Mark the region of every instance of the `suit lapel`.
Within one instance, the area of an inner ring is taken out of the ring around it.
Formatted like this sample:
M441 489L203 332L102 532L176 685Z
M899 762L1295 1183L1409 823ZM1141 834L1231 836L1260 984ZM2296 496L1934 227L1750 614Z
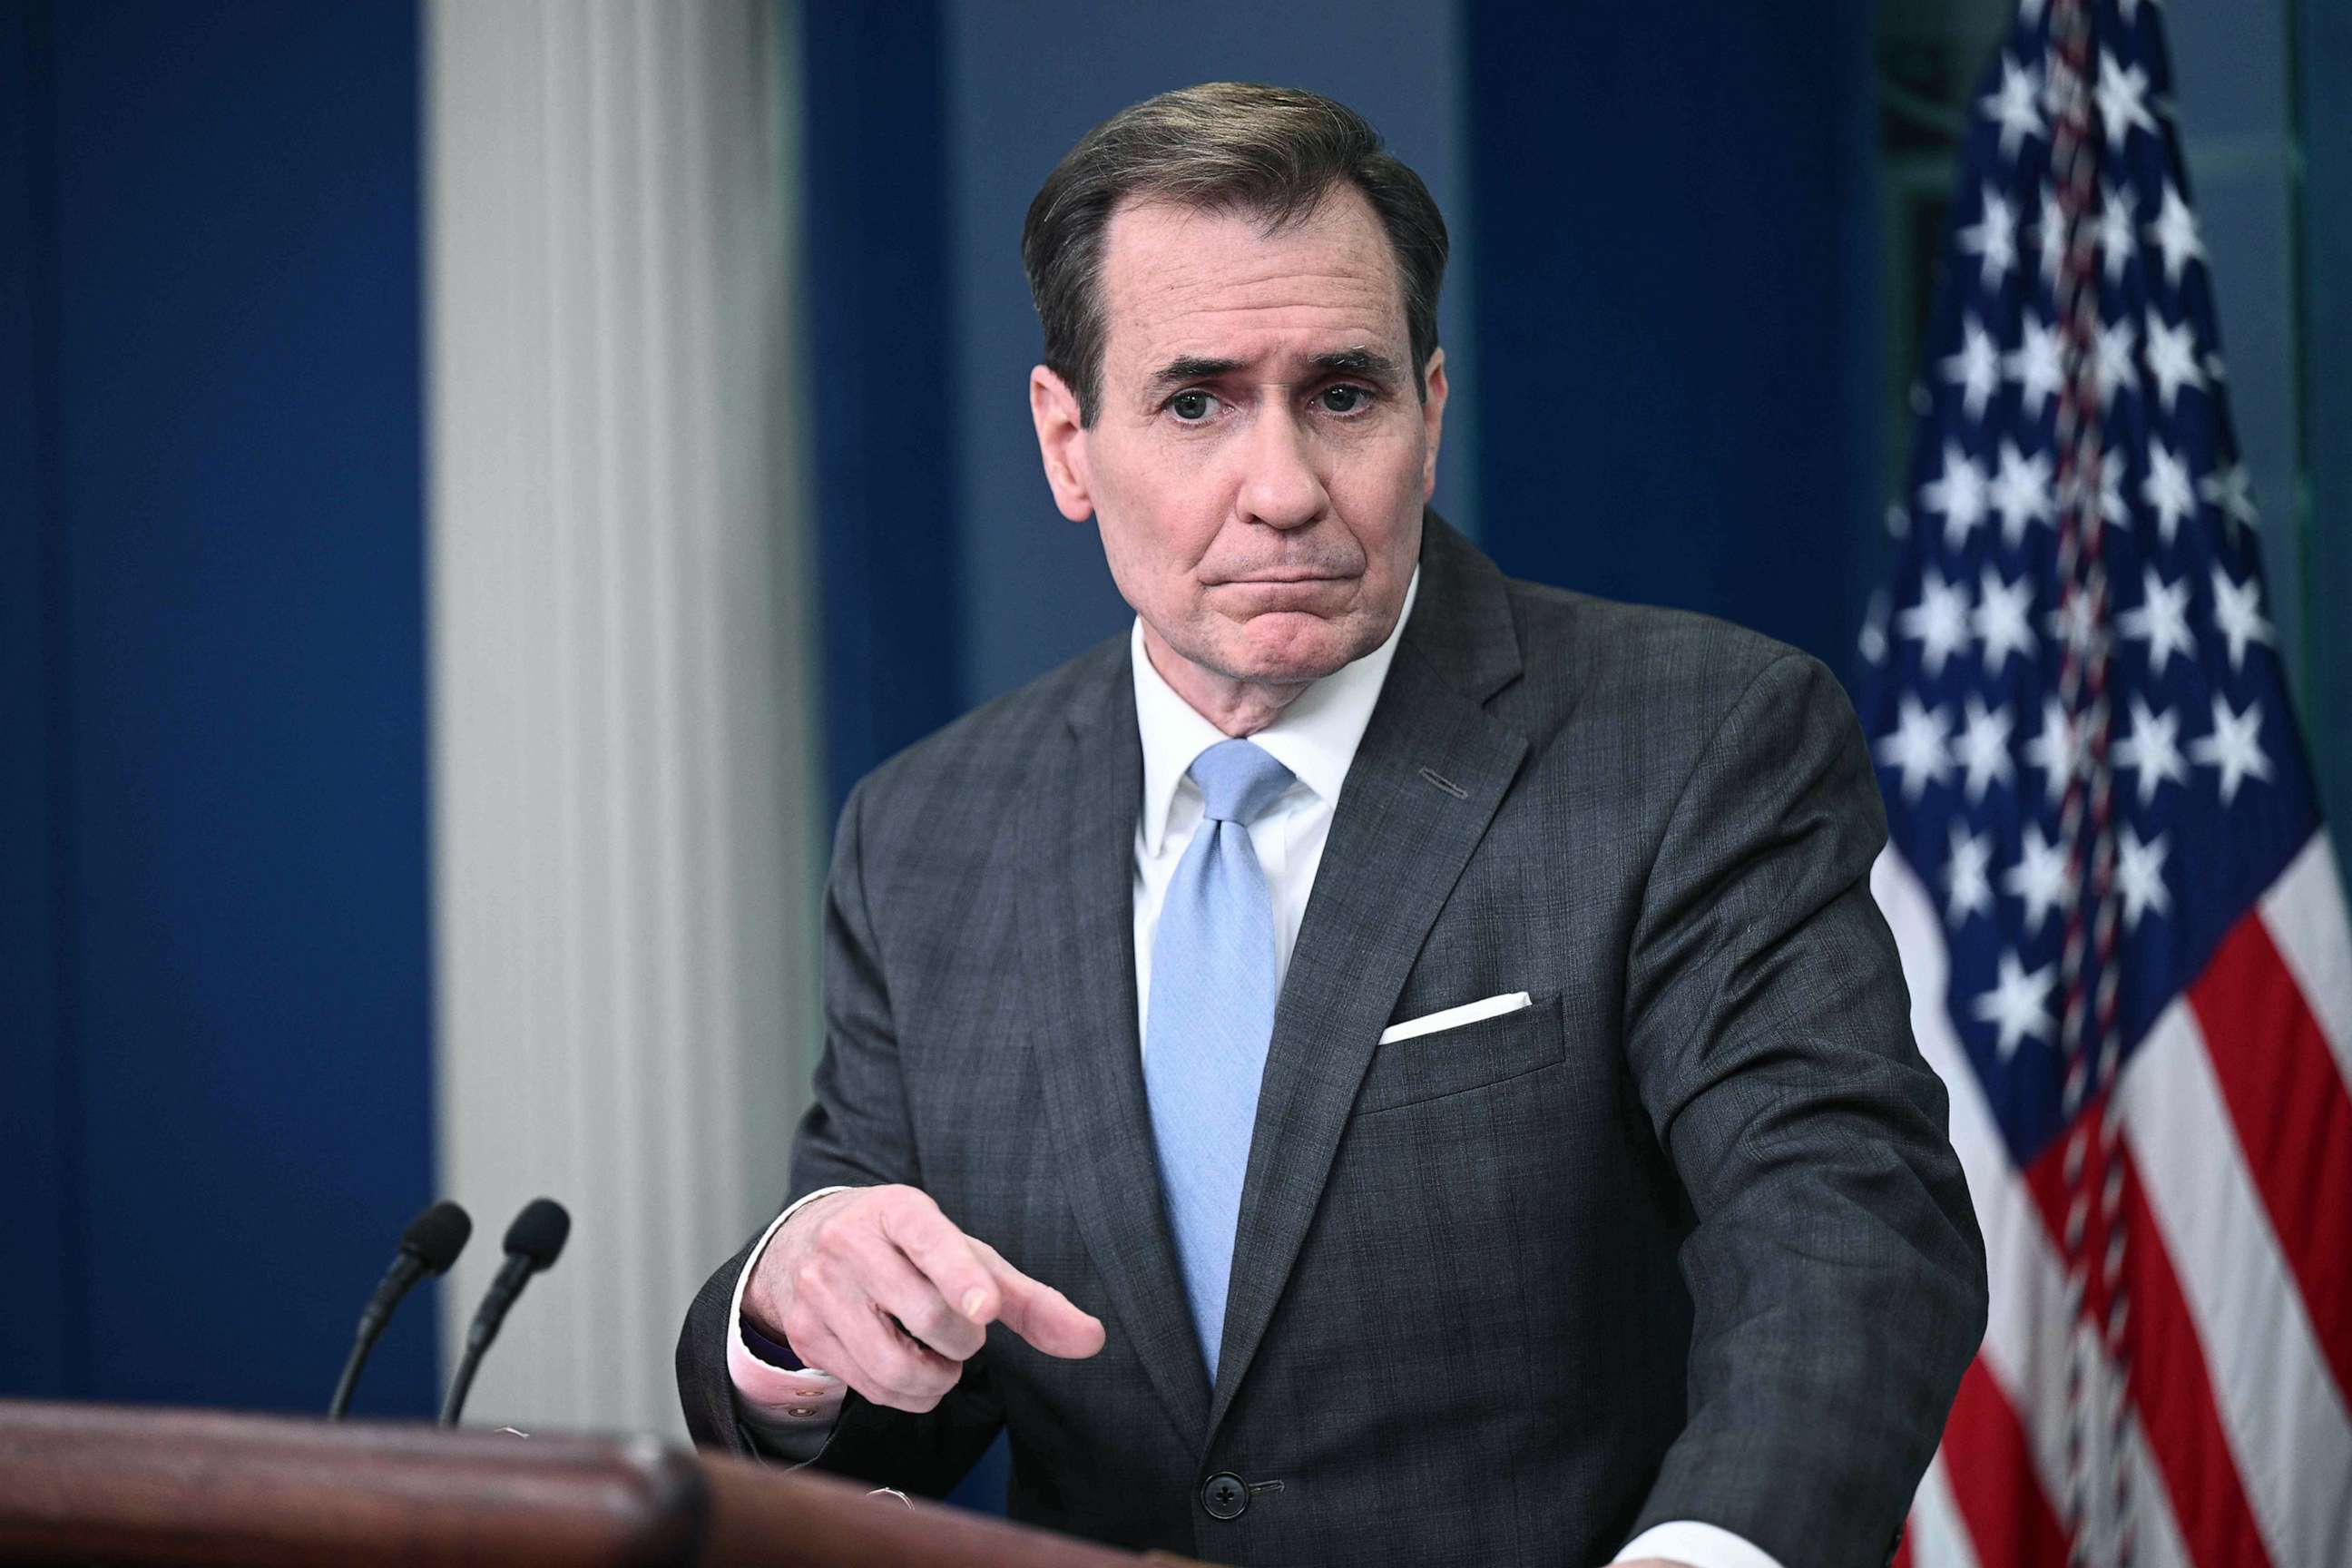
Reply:
M1526 755L1526 740L1484 710L1484 700L1519 673L1517 641L1502 579L1491 563L1432 515L1423 552L1422 593L1343 788L1277 1008L1249 1155L1216 1384L1208 1414L1205 1437L1212 1439L1256 1352L1318 1204L1358 1088L1414 957Z
M1115 661L1107 656L1061 731L1036 759L1016 864L1024 868L1019 901L1024 951L1040 1016L1034 1041L1066 1188L1080 1233L1134 1350L1185 1441L1197 1445L1205 1427L1210 1392L1163 1213L1141 1069L1134 979L1132 910L1133 840L1142 791L1141 759L1125 642Z

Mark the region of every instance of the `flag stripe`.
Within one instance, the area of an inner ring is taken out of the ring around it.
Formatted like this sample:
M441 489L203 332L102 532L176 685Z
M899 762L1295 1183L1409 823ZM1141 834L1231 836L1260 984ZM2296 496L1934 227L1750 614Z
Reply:
M2136 1178L2164 1247L2178 1267L2175 1279L2251 1508L2274 1559L2281 1566L2340 1562L2336 1547L2347 1537L2347 1494L2352 1494L2352 1426L2242 1158L2192 1011L2178 1000L2166 1009L2123 1077L2119 1097ZM2164 1304L2133 1302L2136 1326ZM2188 1527L2191 1510L2176 1482L2175 1500ZM2145 1402L2169 1392L2140 1386L2135 1392Z
M2007 1398L2025 1436L2028 1479L2053 1515L2064 1479L2068 1321L2058 1251L2009 1158L1979 1081L1969 1068L1947 1010L1948 971L1935 908L1916 872L1891 848L1874 868L1873 890L1898 942L1912 1003L1915 1034L1924 1057L1948 1085L1950 1137L1967 1178L1987 1246L1992 1300L1980 1358ZM2137 1568L2192 1568L2190 1557L2146 1433L2136 1420L2126 1434L2136 1501ZM2004 1545L1971 1547L1983 1568L2000 1568L2009 1561ZM2089 1361L2093 1381L2101 1388L2114 1387L2115 1373L2101 1357ZM1951 1468L1980 1466L1984 1458L1959 1446L1948 1457Z
M1946 1443L1967 1460L1949 1468L1948 1479L1955 1503L1970 1537L1995 1561L2020 1568L2064 1568L2067 1559L2066 1542L2051 1504L2035 1483L2027 1436L2016 1413L1982 1359L1973 1362L1963 1378L1947 1427Z
M2066 1367L2066 1321L2061 1272L1946 1010L1948 973L1937 917L1926 888L1900 855L1889 847L1873 868L1873 890L1896 940L1912 1003L1914 1033L1924 1058L1948 1086L1949 1137L1961 1163L1987 1248L1990 1301L1988 1327L1979 1358L2000 1387L2011 1391L2062 1387ZM2063 1410L2024 1400L2014 1403L2026 1459L2020 1484L2036 1489L2051 1516L2063 1477ZM1988 1565L2006 1563L2006 1544L1979 1542L1975 1554ZM1955 1449L1954 1468L1979 1468L1982 1458L1962 1446Z
M2352 1101L2317 1024L2261 919L2251 915L2231 931L2188 996L2255 1187L2259 1190L2339 1394L2352 1392L2352 1273L2343 1267L2343 1249L2352 1238Z
M2321 1027L2343 1078L2352 1082L2352 934L2329 834L2315 832L2258 905L2280 955Z
M2266 1568L2270 1559L2236 1470L2224 1417L2200 1352L2198 1332L2161 1237L2146 1216L2137 1172L2125 1158L2128 1351L2131 1394L2195 1562L2242 1568ZM2050 1237L2062 1236L2070 1193L2063 1173L2063 1144L2050 1149L2025 1174ZM2104 1321L2108 1300L2095 1267L2090 1273L2084 1316L2092 1324Z

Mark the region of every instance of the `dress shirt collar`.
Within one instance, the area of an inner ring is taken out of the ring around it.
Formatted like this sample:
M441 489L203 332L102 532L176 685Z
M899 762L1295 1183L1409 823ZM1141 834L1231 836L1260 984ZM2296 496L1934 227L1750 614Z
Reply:
M1415 567L1394 628L1380 647L1314 683L1288 705L1266 729L1248 737L1289 769L1298 782L1328 805L1335 805L1417 597L1419 569ZM1158 855L1177 792L1192 761L1206 748L1228 738L1171 689L1147 657L1139 616L1130 631L1130 656L1144 766L1143 835L1146 853Z

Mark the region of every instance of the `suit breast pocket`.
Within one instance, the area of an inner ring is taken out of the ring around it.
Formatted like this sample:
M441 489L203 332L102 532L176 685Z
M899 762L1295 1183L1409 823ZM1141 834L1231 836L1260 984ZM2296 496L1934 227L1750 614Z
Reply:
M1559 994L1556 992L1520 1009L1469 1024L1379 1045L1357 1095L1354 1114L1360 1116L1404 1107L1496 1084L1562 1060L1566 1053Z

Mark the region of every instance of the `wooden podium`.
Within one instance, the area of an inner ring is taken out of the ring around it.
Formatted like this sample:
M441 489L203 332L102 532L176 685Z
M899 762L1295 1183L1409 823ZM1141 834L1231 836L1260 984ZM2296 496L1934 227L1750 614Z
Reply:
M805 1568L971 1568L984 1564L1034 1564L1044 1568L1109 1568L1144 1558L808 1471L791 1472L639 1439L537 1436L393 1423L346 1423L207 1412L0 1400L0 1563L172 1563L427 1565L772 1564Z

